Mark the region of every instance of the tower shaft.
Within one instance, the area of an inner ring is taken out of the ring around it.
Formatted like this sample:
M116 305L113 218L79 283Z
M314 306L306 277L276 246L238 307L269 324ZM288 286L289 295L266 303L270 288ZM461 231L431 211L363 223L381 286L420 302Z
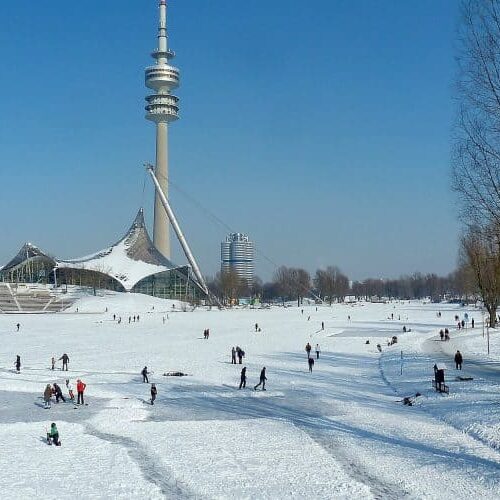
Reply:
M159 122L156 126L156 175L162 190L168 199L168 124L165 122ZM166 213L164 209L158 192L155 192L154 215L153 242L156 248L165 256L169 259L171 254L170 245L169 221Z
M159 0L158 48L152 53L152 57L156 60L156 64L145 69L145 82L147 87L152 89L155 93L146 97L146 118L156 123L156 175L164 193L168 198L168 124L178 118L178 98L170 92L179 86L179 70L168 62L176 55L168 48L167 25L167 7L166 0ZM157 192L155 196L154 217L153 242L155 246L165 257L170 258L169 221L163 209L162 203Z

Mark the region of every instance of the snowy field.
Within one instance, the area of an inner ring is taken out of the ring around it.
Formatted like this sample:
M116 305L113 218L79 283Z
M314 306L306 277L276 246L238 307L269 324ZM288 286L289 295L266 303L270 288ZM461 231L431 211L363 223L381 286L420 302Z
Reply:
M480 311L454 305L413 303L334 305L260 309L208 310L204 308L183 311L182 304L138 295L109 294L105 297L80 299L67 313L40 315L0 315L0 436L4 447L0 459L0 485L3 498L154 499L159 498L316 499L389 499L412 498L445 499L498 499L500 495L500 334L490 331L491 355L487 358ZM64 378L81 379L87 384L85 407L62 402L44 410L42 395L46 383L58 382L64 390ZM435 393L431 385L434 362L445 362L449 396ZM231 365L231 347L238 345L246 352L247 389L238 390L241 365ZM143 383L139 372L146 365L151 372L150 381L158 385L156 405L149 405L149 385ZM63 447L48 447L44 436L51 422L57 422ZM457 332L453 316L466 313L475 318L476 329ZM321 356L309 374L305 343L320 344ZM460 375L474 380L458 381L452 357L458 348L464 355L464 366ZM69 371L50 370L51 357L70 356ZM267 392L254 391L262 366L267 366ZM439 342L439 328L450 327L451 342ZM402 405L401 398L421 393L413 406ZM14 372L15 355L21 355L21 373ZM168 371L182 371L190 376L166 377ZM387 347L387 339L397 334L399 343ZM202 339L205 328L210 328L209 340ZM127 319L139 314L139 322ZM403 325L412 330L403 335Z

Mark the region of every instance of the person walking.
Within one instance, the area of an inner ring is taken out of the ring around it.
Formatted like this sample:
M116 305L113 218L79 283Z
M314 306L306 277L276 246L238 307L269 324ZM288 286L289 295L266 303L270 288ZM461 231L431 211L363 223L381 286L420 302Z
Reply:
M263 367L260 374L260 379L259 383L255 386L254 385L254 390L258 390L257 389L261 384L262 386L262 391L266 391L265 387L265 383L267 379L266 374L266 367Z
M78 378L77 383L77 404L84 404L84 392L86 388L86 384Z
M50 384L47 384L43 394L44 404L44 408L46 409L50 409L51 407L52 388L51 388Z
M61 446L61 443L59 439L59 433L55 423L52 423L51 426L50 430L47 434L47 442L50 446L53 442L55 446Z
M309 342L308 342L305 347L305 349L307 353L308 358L310 357L310 353L312 348Z
M459 350L457 350L456 355L455 353L454 359L456 366L457 371L458 369L462 370L463 357Z
M69 397L72 400L70 401L74 401L74 395L73 388L72 384L71 384L69 379L66 379L66 386L68 391Z
M58 359L61 360L62 360L62 370L68 371L69 356L65 353Z
M444 339L444 332L442 328L439 333L440 337L440 340L443 341Z
M232 347L231 356L231 364L236 364L236 350L234 346Z
M317 357L316 359L319 359L320 354L321 350L320 352L320 347L318 343L317 342L315 349Z
M66 401L63 395L61 387L56 383L53 384L53 389L56 399L56 403L59 403L59 401L61 398L63 402L67 402Z
M143 379L143 383L149 383L148 374L147 366L145 366L141 372Z
M157 394L157 389L155 383L152 383L151 386L151 405L154 405L154 402L156 398Z
M20 373L21 365L21 360L20 355L16 355L16 360L14 364L17 372Z
M244 388L246 388L246 380L247 380L246 376L246 372L247 368L245 367L243 367L241 371L239 389Z
M309 357L308 360L309 372L312 372L312 368L313 368L315 362L313 357Z

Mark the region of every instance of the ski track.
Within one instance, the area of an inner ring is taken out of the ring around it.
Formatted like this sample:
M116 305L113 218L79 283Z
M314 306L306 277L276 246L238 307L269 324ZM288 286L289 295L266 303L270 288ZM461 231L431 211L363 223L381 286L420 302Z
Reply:
M84 430L88 434L115 445L126 448L129 455L137 465L141 471L144 478L148 481L157 486L166 499L184 499L197 498L188 491L186 487L173 478L172 473L165 466L160 467L161 461L155 457L153 453L144 446L133 440L127 437L103 432L100 431L92 425L87 423Z
M500 445L491 442L481 436L450 421L444 416L438 415L429 408L422 406L413 406L414 411L423 411L428 415L459 432L466 434L477 442L490 448L495 451L500 452ZM422 343L422 349L423 353L434 355L433 360L439 362L449 363L450 356L445 353L442 345L439 345L439 349L433 348L434 339L431 337L426 339ZM400 397L408 396L408 394L403 394L387 379L383 366L383 353L379 354L379 366L381 377L387 385L394 393ZM471 360L467 362L476 367L478 371L485 370L490 371L494 374L498 374L498 370L486 366L482 368L481 364ZM440 340L439 344L443 344Z

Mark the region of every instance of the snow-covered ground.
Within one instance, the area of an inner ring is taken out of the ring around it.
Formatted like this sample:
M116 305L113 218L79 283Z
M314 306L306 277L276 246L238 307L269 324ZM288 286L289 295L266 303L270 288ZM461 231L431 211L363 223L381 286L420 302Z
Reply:
M479 311L441 304L404 303L290 307L274 307L270 309L188 310L180 304L138 295L107 294L103 297L82 297L67 313L39 315L0 315L0 432L4 451L0 456L0 485L5 498L143 498L442 498L498 498L500 489L500 334L490 331L491 353L487 358ZM45 411L41 394L46 384L56 382L63 386L65 378L85 380L87 407L60 403ZM436 394L431 387L434 362L446 362L450 395ZM238 345L246 352L248 388L238 391L240 365L231 365L231 347ZM51 421L57 422L63 445L59 448L46 446L43 437ZM149 385L142 383L140 372L145 365L153 372L149 379L159 387L156 405L149 405ZM321 345L321 356L309 374L304 346L308 342ZM476 319L476 330L455 331L454 315L467 313ZM50 359L66 352L70 358L70 371L50 370ZM465 356L462 375L474 380L458 381L452 355L459 348ZM253 390L263 365L267 367L267 392ZM439 328L451 328L451 342L439 342ZM403 406L401 398L421 393L413 406ZM19 374L14 371L15 354L21 355L22 367ZM188 373L187 377L165 377L170 370ZM397 334L399 343L387 347L387 339ZM205 328L210 328L210 339L202 339ZM403 335L404 324L412 331ZM128 320L139 314L140 321Z

